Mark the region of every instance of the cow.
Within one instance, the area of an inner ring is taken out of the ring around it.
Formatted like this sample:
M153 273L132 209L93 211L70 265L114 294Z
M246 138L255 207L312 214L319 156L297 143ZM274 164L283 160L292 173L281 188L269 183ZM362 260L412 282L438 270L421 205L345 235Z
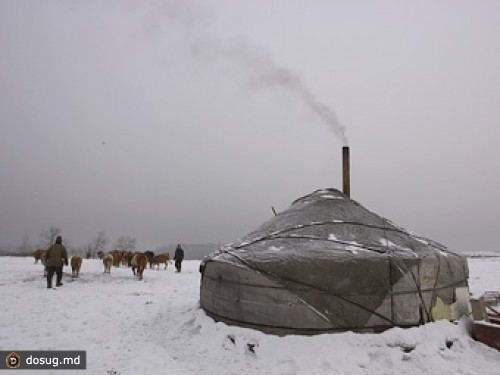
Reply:
M128 251L126 255L127 261L128 268L129 267L133 266L132 265L131 263L132 259L138 252L136 252Z
M113 266L117 267L121 267L120 266L123 256L123 252L120 250L112 250L112 251L108 253L111 254L113 257Z
M82 262L82 257L74 255L71 259L72 277L78 277L81 268Z
M133 256L130 263L132 268L133 273L138 276L139 280L142 280L143 278L144 269L147 267L147 262L148 264L147 258L143 253L137 252L133 255ZM137 268L137 272L136 274L136 270Z
M44 277L47 277L48 275L48 271L46 263L47 263L47 259L46 257L47 253L48 252L44 251L41 256L40 259L41 262L44 267Z
M157 270L159 270L159 265L161 264L165 264L165 268L163 269L167 269L168 263L170 260L170 254L168 253L164 253L154 256L154 257L151 262L152 268L155 264L157 266Z
M112 254L108 253L105 253L101 251L98 254L99 258L101 258L103 262L104 266L104 273L106 273L110 274L111 267L113 263L114 259Z
M37 249L33 254L35 261L34 263L36 264L40 260L41 260L43 255L45 255L46 251L46 250L41 249Z
M130 266L129 262L130 264L131 255L129 257L129 254L134 254L132 252L128 251L123 251L122 254L122 265Z
M145 254L147 258L150 265L150 268L153 268L152 261L154 257L154 252L147 250L149 251L144 252L144 256Z

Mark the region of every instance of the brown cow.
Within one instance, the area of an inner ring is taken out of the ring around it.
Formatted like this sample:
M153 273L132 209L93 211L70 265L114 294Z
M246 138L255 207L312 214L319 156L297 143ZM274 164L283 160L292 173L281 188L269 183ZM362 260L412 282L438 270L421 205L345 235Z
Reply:
M48 273L48 271L46 265L46 252L48 251L41 249L37 249L33 254L33 255L35 259L35 264L39 262L38 261L39 259L44 267L44 277L46 277Z
M82 257L78 256L73 256L71 259L72 277L78 277L81 267L82 261Z
M133 271L134 275L136 275L136 267L137 269L137 275L140 281L144 278L143 277L144 270L147 266L148 261L146 256L142 253L138 252L133 255L133 256L130 263Z
M120 264L122 260L123 254L124 253L120 250L112 250L112 251L108 253L111 254L113 257L113 266L118 267L120 267Z
M39 260L41 260L43 255L45 255L46 251L46 250L41 249L37 249L33 254L35 260L35 264L38 263Z
M102 259L104 266L104 273L106 273L110 274L111 267L113 263L114 259L111 253L105 253L101 251L98 254L99 258Z
M170 254L168 253L164 253L154 256L151 263L151 264L153 268L155 264L157 266L157 270L159 270L159 265L161 264L165 264L165 268L163 269L167 269L168 263L170 260Z

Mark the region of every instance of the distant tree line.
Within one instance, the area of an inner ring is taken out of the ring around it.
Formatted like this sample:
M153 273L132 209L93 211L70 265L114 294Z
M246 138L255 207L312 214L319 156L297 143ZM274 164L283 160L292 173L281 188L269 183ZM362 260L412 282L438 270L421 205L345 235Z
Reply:
M55 243L57 236L62 235L62 231L60 227L54 226L50 226L50 227L41 231L37 243L32 243L28 235L24 235L22 242L16 249L4 250L2 253L12 255L31 256L36 249L46 249ZM104 230L100 232L86 244L82 246L72 246L71 239L64 237L63 242L67 248L71 251L71 253L83 256L96 257L100 251L107 252L107 246L110 242ZM134 237L126 236L120 236L113 244L113 249L132 251L136 251L136 240Z
M85 257L96 258L100 251L106 252L112 250L137 251L136 247L137 243L136 238L129 236L121 236L113 243L111 248L107 247L111 242L105 232L102 230L87 243L82 246L73 246L70 239L63 236L63 242L71 254ZM39 232L39 237L37 243L32 243L28 235L24 235L21 243L17 248L11 249L0 249L3 255L27 256L31 256L36 249L46 249L55 242L56 237L63 234L61 228L57 226L51 226ZM185 260L198 260L219 248L221 244L195 244L183 243L181 244L185 252ZM151 250L157 253L170 252L172 255L178 243L173 244L159 246L155 249L142 249L140 251Z

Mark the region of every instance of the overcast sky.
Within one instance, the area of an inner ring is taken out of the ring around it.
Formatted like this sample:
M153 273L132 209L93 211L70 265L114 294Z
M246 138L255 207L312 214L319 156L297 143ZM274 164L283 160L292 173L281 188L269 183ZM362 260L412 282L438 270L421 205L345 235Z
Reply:
M105 1L0 0L0 244L20 245L26 235L36 244L41 231L56 225L73 246L82 246L104 230L112 243L120 236L136 237L138 250L174 243L228 242L239 238L272 217L272 205L278 212L287 208L294 199L324 187L342 188L341 149L345 142L351 147L351 196L362 205L401 226L435 240L454 250L499 250L500 217L500 2L495 0L363 1L280 0L244 1L227 0L197 1Z

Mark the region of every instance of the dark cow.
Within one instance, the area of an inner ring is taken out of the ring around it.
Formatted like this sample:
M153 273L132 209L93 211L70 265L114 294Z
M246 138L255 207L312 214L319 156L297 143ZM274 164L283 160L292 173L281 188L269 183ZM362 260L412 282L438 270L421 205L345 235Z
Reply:
M150 268L154 267L153 266L152 262L155 255L154 252L147 250L149 251L144 252L144 254L147 258L150 265Z

